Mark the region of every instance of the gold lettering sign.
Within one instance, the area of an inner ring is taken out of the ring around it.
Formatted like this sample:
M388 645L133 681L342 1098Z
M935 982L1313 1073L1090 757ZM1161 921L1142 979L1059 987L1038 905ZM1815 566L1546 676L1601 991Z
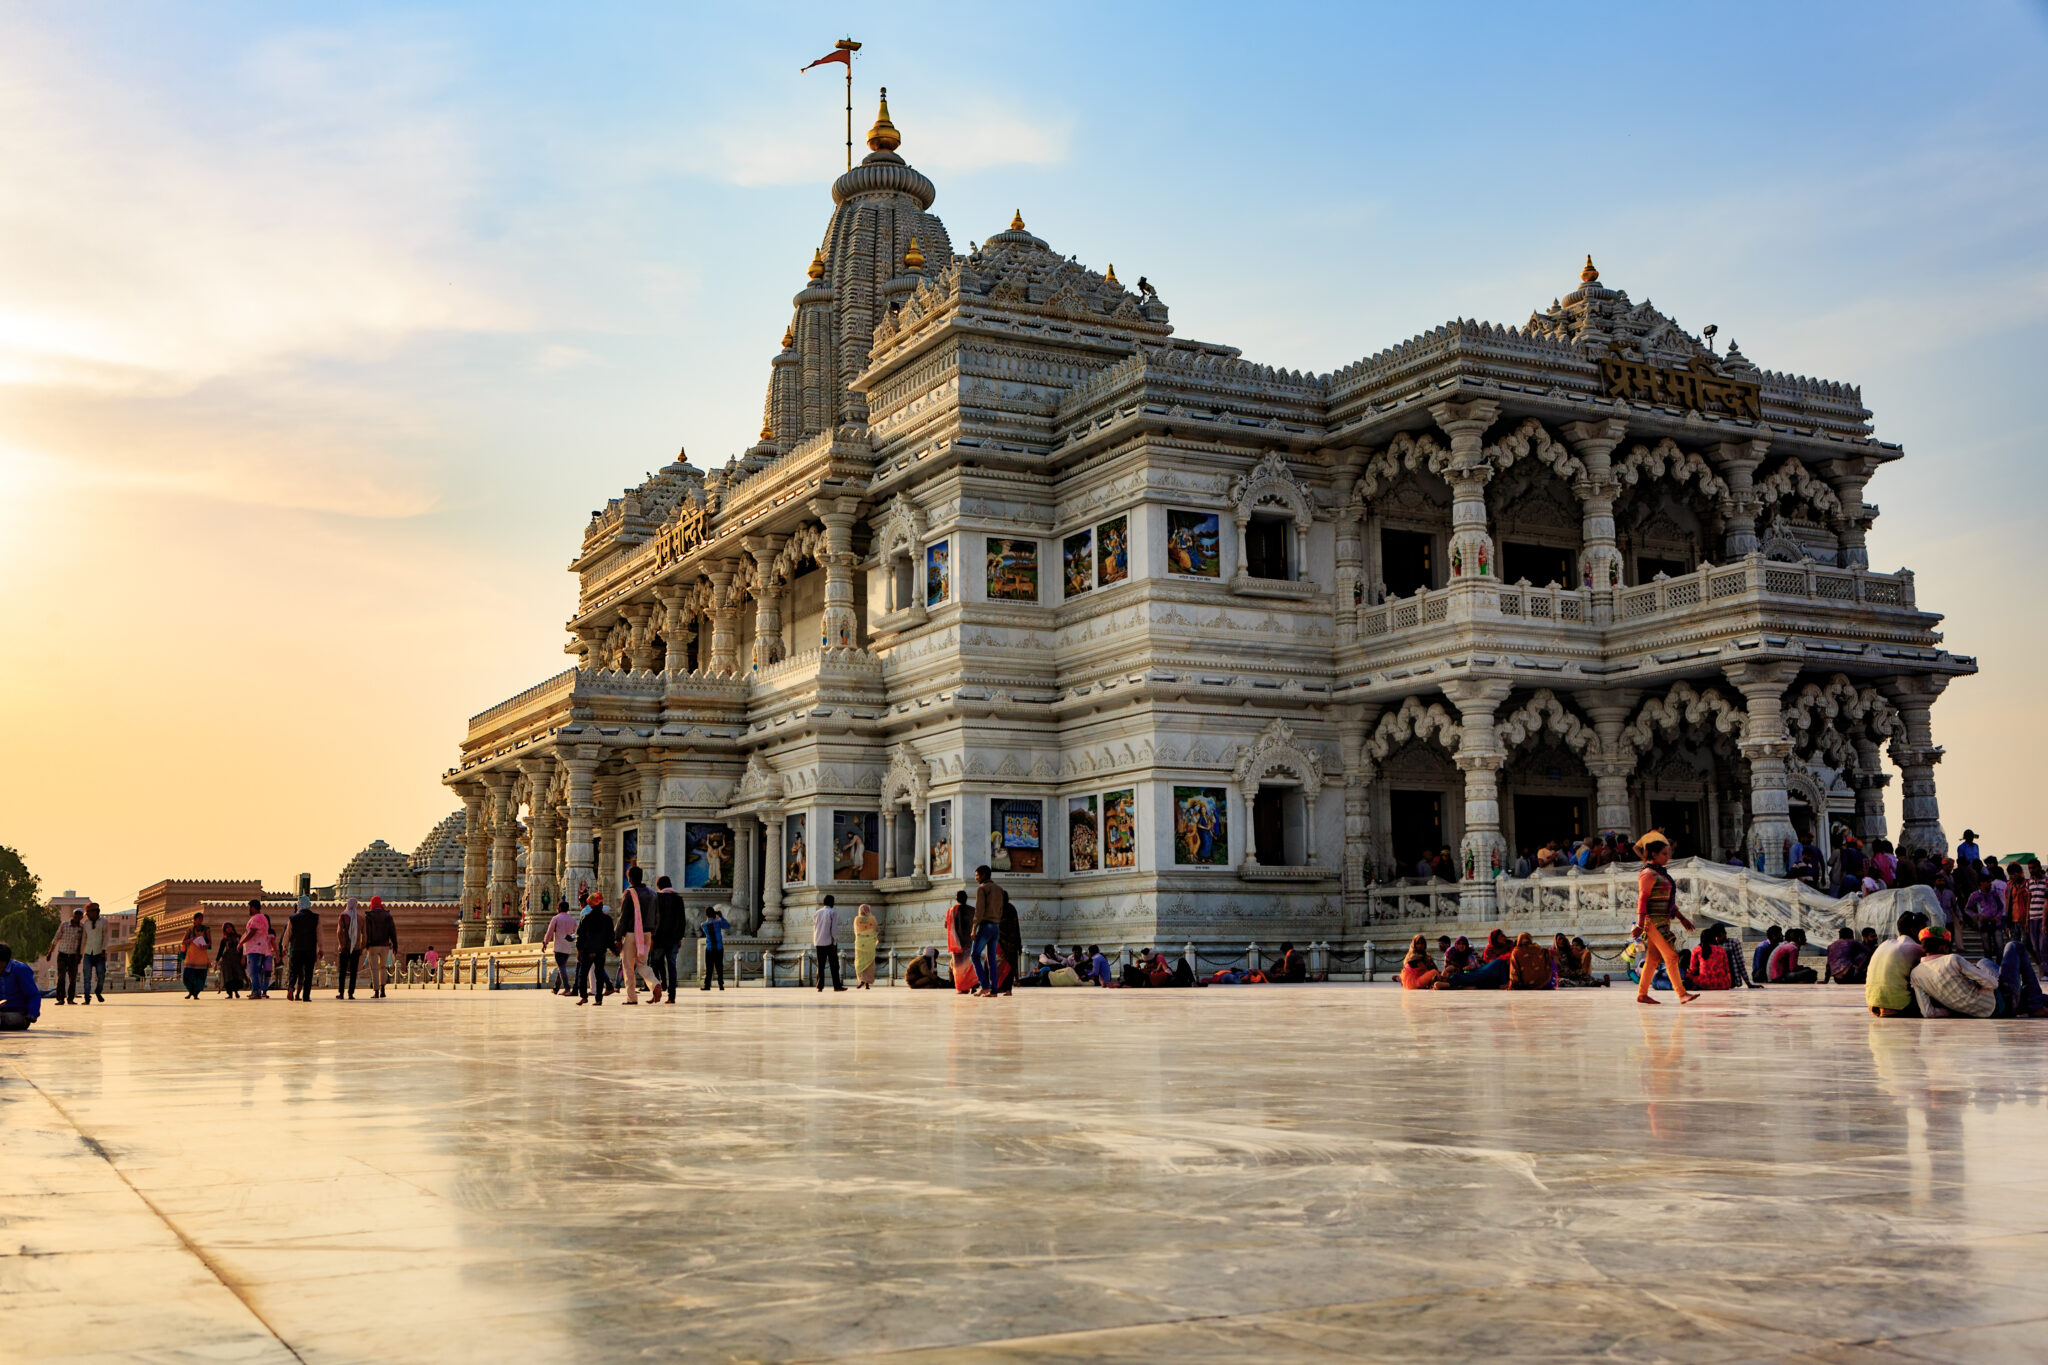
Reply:
M707 517L703 508L686 502L675 519L663 527L655 539L655 553L658 564L667 565L678 560L706 540Z
M1718 409L1738 417L1761 421L1761 385L1722 377L1703 358L1694 357L1683 370L1667 368L1628 358L1615 343L1610 342L1610 355L1600 362L1609 397L1701 412Z

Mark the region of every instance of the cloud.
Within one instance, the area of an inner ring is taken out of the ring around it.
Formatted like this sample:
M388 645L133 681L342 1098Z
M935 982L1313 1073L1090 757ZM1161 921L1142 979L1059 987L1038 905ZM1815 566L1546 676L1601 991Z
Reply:
M72 55L59 40L17 18L0 26L0 157L23 192L0 197L0 382L124 393L165 393L304 356L374 353L421 331L500 331L522 325L524 311L473 250L462 216L480 178L474 138L462 119L436 102L452 75L437 44L405 33L300 33L260 42L225 76L215 103L170 101Z

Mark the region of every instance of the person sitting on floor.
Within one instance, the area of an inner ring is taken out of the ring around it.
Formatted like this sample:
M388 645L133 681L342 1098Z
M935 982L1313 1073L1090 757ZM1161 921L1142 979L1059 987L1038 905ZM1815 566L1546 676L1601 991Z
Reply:
M1610 984L1605 974L1597 975L1592 971L1592 954L1581 940L1573 940L1560 933L1555 936L1552 952L1557 965L1557 985L1561 987L1601 987Z
M1861 944L1848 926L1842 926L1838 931L1837 939L1828 947L1826 959L1826 980L1832 984L1860 984L1862 979L1863 959Z
M1400 972L1400 982L1403 988L1409 990L1420 990L1431 989L1438 978L1439 972L1429 952L1425 935L1417 934L1412 939Z
M1773 984L1813 984L1819 979L1815 969L1799 965L1799 956L1806 942L1805 930L1796 927L1787 932L1785 939L1773 953L1769 961L1769 981Z
M1517 938L1507 958L1509 970L1505 989L1516 990L1553 989L1555 982L1555 965L1549 952L1535 943L1530 933L1524 931Z
M913 989L951 989L953 984L950 977L939 971L937 963L938 949L928 948L913 960L906 969L905 980L906 986Z
M1451 976L1470 971L1478 965L1477 953L1471 948L1467 936L1461 935L1442 948L1444 963L1442 971L1443 976Z
M1308 969L1305 957L1297 951L1291 942L1283 942L1274 963L1266 970L1268 980L1275 983L1293 984L1306 982L1308 978Z
M1783 931L1778 925L1768 926L1765 938L1755 949L1749 968L1749 975L1759 983L1767 980L1767 968L1771 957L1781 944L1783 939Z
M1502 930L1496 929L1489 933L1486 946L1481 956L1482 964L1505 959L1514 946Z
M1718 991L1734 989L1742 972L1740 957L1727 943L1726 926L1714 923L1702 931L1698 943L1687 957L1685 972L1694 989Z
M1997 974L1951 951L1951 943L1942 929L1929 927L1918 936L1923 958L1909 973L1908 981L1922 1018L1966 1017L1989 1018L1997 1011L1999 982Z
M1880 944L1871 956L1865 979L1866 1003L1872 1014L1886 1018L1918 1016L1918 1009L1910 983L1911 970L1919 964L1925 954L1917 940L1918 932L1927 925L1921 913L1909 910L1901 913L1897 922L1898 935Z
M25 1031L39 1018L42 996L32 967L14 959L10 945L0 942L0 1031Z

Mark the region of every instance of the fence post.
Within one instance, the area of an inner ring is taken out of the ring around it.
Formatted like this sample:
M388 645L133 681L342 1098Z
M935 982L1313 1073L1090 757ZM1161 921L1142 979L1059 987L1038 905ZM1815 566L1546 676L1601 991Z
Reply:
M894 946L889 950L887 982L891 987L897 983L898 950Z
M1246 971L1259 971L1260 963L1260 949L1255 941L1248 945L1246 952Z
M763 982L764 988L772 988L774 983L773 978L774 968L773 949L764 947L761 954L763 970Z
M1189 941L1184 948L1184 959L1191 973L1199 977L1199 971L1195 946Z
M499 959L493 955L488 958L486 968L486 988L494 991L499 989Z
M1363 956L1365 979L1369 984L1373 980L1376 972L1376 945L1371 939L1367 939L1364 945Z

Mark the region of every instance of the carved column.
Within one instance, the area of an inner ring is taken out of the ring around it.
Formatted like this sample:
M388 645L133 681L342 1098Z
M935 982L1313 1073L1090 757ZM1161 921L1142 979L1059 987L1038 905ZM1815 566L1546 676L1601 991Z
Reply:
M893 803L884 807L881 813L882 863L882 876L886 879L896 877L896 849L895 830L898 811Z
M530 839L522 936L525 942L536 942L542 937L558 896L554 880L557 829L555 818L547 804L556 764L552 757L522 760L519 765L530 789L529 803Z
M615 828L618 804L616 795L619 778L606 776L593 783L593 795L595 810L594 833L597 849L597 877L595 889L603 890L606 907L616 915L623 870L618 866L618 847Z
M578 892L597 890L597 872L593 861L594 779L602 751L600 745L579 746L573 756L563 756L560 760L568 775L566 822L565 895L572 907L577 905Z
M1460 711L1462 735L1455 763L1465 775L1464 836L1461 842L1462 882L1460 919L1491 918L1495 900L1494 879L1503 867L1505 847L1500 828L1499 775L1504 759L1494 728L1496 709L1513 688L1509 679L1471 678L1444 683L1443 692Z
M625 604L620 610L630 626L628 641L628 656L630 667L635 671L650 671L656 666L657 656L653 643L655 624L655 605L651 603L638 602Z
M712 585L712 601L708 611L712 621L712 632L708 670L715 675L729 675L739 671L738 648L738 619L739 607L732 584L738 568L737 561L727 560L707 567L706 574Z
M485 914L488 927L486 941L493 941L505 902L516 898L516 841L518 826L513 789L518 776L509 770L495 770L486 774L484 779L490 793L491 831L490 858L490 879L486 895Z
M489 834L487 818L486 791L482 783L472 781L458 784L456 789L464 804L465 814L464 837L464 859L459 910L458 947L478 947L483 941L483 920L478 916L488 892L489 868Z
M1747 721L1739 747L1751 766L1751 816L1749 860L1774 877L1786 875L1786 842L1792 837L1787 786L1787 762L1792 746L1783 722L1783 695L1786 687L1798 673L1798 663L1784 660L1758 660L1723 666L1727 678L1744 696Z
M774 943L782 941L783 932L782 919L783 913L782 898L785 873L783 858L783 840L784 820L780 808L763 808L762 815L766 844L762 906L762 922L757 933L764 942Z
M911 813L913 824L913 861L912 876L925 876L928 836L928 801L922 803L913 798Z
M1885 680L1882 688L1899 709L1906 734L1892 742L1891 752L1902 773L1902 819L1899 846L1941 855L1948 851L1948 839L1940 819L1934 769L1945 751L1932 740L1931 707L1950 680L1944 675L1900 675Z
M1754 473L1769 451L1768 439L1721 442L1718 447L1717 467L1729 490L1724 503L1724 560L1732 562L1757 552L1760 546L1757 527L1758 499L1753 480Z
M1574 487L1582 503L1581 582L1595 593L1594 612L1596 623L1605 624L1612 620L1612 594L1622 581L1622 565L1617 543L1614 509L1619 487L1612 470L1611 452L1626 436L1626 420L1618 417L1597 421L1584 421L1567 424L1561 429L1586 470Z
M1452 460L1445 476L1453 492L1451 555L1451 577L1489 579L1495 575L1496 550L1489 531L1484 489L1493 471L1484 459L1483 435L1498 417L1499 405L1488 399L1435 403L1429 411L1449 438Z
M1866 840L1887 838L1887 824L1883 795L1885 787L1889 785L1890 775L1883 772L1880 751L1876 743L1864 737L1858 737L1855 742L1858 770L1851 777L1851 783L1856 793L1857 812L1856 817L1858 835Z
M743 815L734 824L734 869L732 899L738 914L738 924L751 930L756 921L756 889L754 883L754 854L757 826L755 816Z
M1348 642L1356 639L1357 606L1362 599L1360 521L1350 498L1357 478L1354 471L1347 465L1338 474L1332 484L1335 509L1335 595L1339 640Z
M1377 704L1359 704L1339 708L1337 727L1343 766L1344 796L1344 836L1341 885L1347 894L1365 893L1373 883L1371 809L1371 787L1375 770L1366 749L1367 739L1383 708Z
M663 751L657 747L631 754L638 782L638 840L637 861L643 872L646 884L651 890L662 866L661 843L663 832L659 811Z
M857 498L844 497L834 500L814 500L809 508L826 528L826 553L819 556L826 573L825 602L821 627L821 646L827 648L859 648L861 644L855 607L854 571L859 561L852 548L854 527L860 504ZM895 577L892 569L887 575L892 585Z
M664 671L672 675L688 673L688 648L694 634L684 606L688 589L680 587L665 587L657 590L662 606L662 635L665 646L665 655L662 664Z
M1636 755L1623 749L1622 732L1640 693L1632 690L1607 690L1578 694L1577 699L1594 726L1599 750L1585 755L1585 761L1596 782L1594 827L1603 837L1609 833L1632 836L1628 781L1634 770Z
M786 535L777 535L746 537L741 544L753 557L757 566L755 635L752 662L755 669L781 662L784 656L782 633L782 585L775 579L775 561L787 539Z
M1875 511L1863 502L1862 493L1876 465L1874 461L1861 457L1829 461L1823 467L1842 508L1832 524L1840 547L1840 564L1845 567L1868 569L1869 563L1865 537Z

